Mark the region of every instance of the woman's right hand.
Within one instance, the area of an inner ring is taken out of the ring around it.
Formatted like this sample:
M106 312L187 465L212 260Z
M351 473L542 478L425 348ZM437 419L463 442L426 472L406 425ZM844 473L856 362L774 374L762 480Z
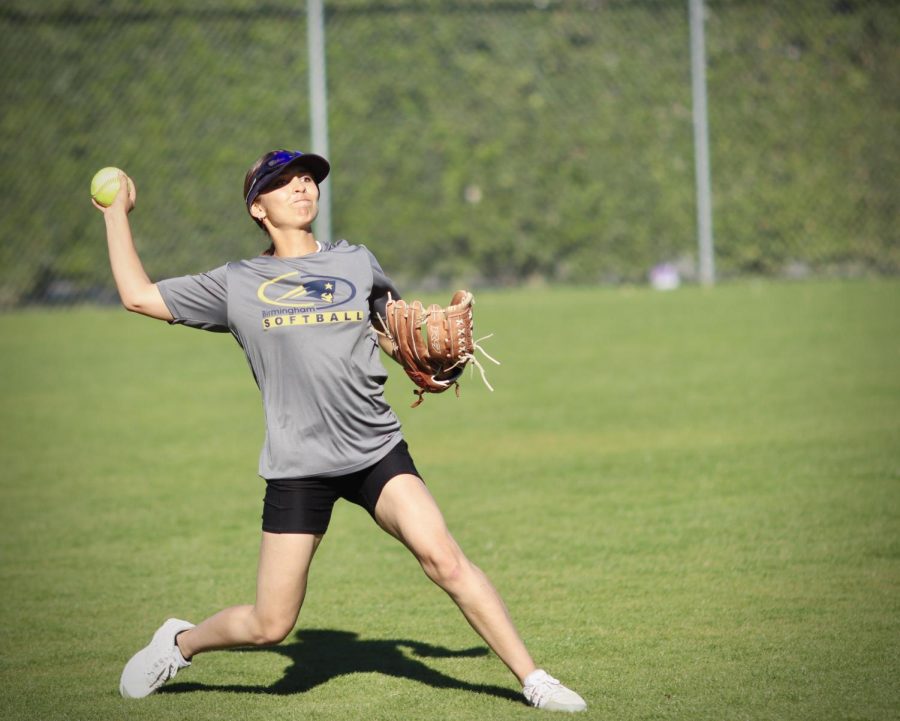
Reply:
M136 189L134 183L124 172L119 172L119 189L112 203L108 206L104 206L100 204L92 198L91 201L95 207L103 213L123 211L127 214L135 207L136 201Z
M130 311L171 322L172 316L165 303L157 286L148 277L135 247L127 214L135 207L136 191L134 184L124 172L119 173L119 189L112 203L106 208L92 199L94 206L103 213L111 267L120 298L124 307Z

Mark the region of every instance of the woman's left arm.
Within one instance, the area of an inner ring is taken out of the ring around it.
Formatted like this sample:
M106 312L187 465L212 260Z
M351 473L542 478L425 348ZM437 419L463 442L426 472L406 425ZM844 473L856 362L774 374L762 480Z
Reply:
M400 362L397 350L386 334L378 333L378 342L383 352L392 358L396 362L400 365Z
M365 249L369 257L373 273L373 287L369 298L370 308L370 319L377 336L378 343L383 352L400 364L399 356L395 345L385 327L387 312L387 306L390 300L399 300L401 296L393 283L384 272L372 253Z

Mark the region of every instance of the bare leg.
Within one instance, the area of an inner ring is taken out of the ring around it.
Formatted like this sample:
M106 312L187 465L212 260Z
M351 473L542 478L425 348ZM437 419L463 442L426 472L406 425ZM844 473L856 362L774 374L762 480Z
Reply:
M394 477L384 488L375 509L376 520L382 528L405 544L413 553L430 579L449 594L460 609L469 623L508 667L521 683L536 667L517 631L501 598L484 573L469 561L449 532L439 508L423 482L417 476L404 474Z
M206 619L193 628L178 635L176 641L184 659L190 659L193 655L206 651L240 646L277 644L289 634L295 625L306 591L309 567L322 536L309 534L275 534L263 531L259 559L256 601L254 605L244 605L227 608Z

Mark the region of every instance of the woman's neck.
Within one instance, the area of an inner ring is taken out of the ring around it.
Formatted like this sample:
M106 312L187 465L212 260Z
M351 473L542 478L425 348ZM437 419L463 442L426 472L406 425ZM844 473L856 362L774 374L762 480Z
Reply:
M273 229L269 232L275 249L274 256L279 257L295 257L307 255L319 251L319 245L311 231L300 229L283 230Z

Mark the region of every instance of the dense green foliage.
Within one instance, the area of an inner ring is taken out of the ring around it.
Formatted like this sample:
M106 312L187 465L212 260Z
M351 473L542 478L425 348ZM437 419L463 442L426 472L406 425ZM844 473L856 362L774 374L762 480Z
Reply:
M630 289L483 292L476 321L503 365L492 369L493 394L475 378L463 380L461 398L438 396L411 410L412 385L395 365L387 388L416 460L459 542L497 584L534 656L587 697L586 719L630 721L891 721L900 707L900 434L900 376L900 285L896 281L736 285L662 293ZM239 348L230 337L173 327L117 311L86 309L72 312L13 312L0 315L0 467L0 584L0 706L3 718L49 721L223 721L539 720L544 717L517 700L514 680L402 547L377 529L363 510L341 503L313 566L309 592L296 632L276 649L203 654L159 696L127 702L116 695L122 665L168 615L198 620L223 606L252 600L263 483L254 475L262 433L259 397ZM452 428L456 443L436 442Z
M514 283L535 278L590 283L643 279L652 265L671 260L690 278L696 255L689 46L686 1L471 1L467 2L328 0L327 13L330 146L335 234L373 247L389 272L405 285L422 278L426 285ZM257 252L263 242L241 207L240 182L251 161L270 147L307 147L309 134L305 13L302 3L233 1L14 1L0 9L3 108L0 175L7 189L0 201L0 306L110 287L101 220L86 198L90 175L105 164L123 166L137 181L140 205L132 218L141 251L152 277L196 271ZM898 272L897 199L900 12L895 3L872 0L777 2L708 1L709 94L717 261L721 274L835 271Z

